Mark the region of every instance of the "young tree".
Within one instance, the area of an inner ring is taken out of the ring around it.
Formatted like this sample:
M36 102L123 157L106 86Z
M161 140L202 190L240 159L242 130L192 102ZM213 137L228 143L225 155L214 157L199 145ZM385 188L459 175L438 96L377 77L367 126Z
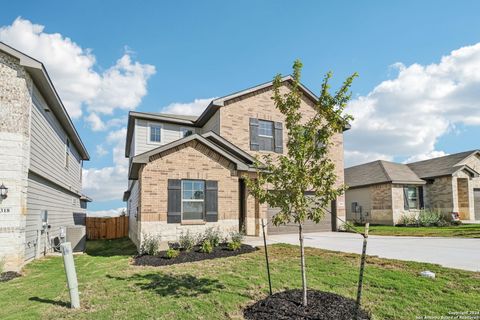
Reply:
M329 150L332 143L332 137L343 130L353 118L349 115L344 115L344 110L351 97L349 90L356 73L347 78L339 90L332 96L329 91L329 81L332 75L329 71L326 75L321 88L320 97L313 107L315 112L313 117L304 119L300 109L302 93L300 89L300 82L302 63L297 59L293 66L293 81L290 92L282 95L281 91L282 83L280 74L276 76L273 82L273 99L276 106L285 117L285 126L288 132L287 153L274 158L269 155L265 156L256 163L257 177L247 179L247 185L251 193L262 203L266 203L273 207L277 207L281 210L273 218L273 225L280 225L293 222L298 225L300 246L303 293L303 305L307 307L307 286L304 247L303 224L307 218L317 223L324 217L324 209L334 200L343 193L346 187L337 185L337 177L335 173L335 166L329 155ZM307 191L314 192L314 197L305 195Z

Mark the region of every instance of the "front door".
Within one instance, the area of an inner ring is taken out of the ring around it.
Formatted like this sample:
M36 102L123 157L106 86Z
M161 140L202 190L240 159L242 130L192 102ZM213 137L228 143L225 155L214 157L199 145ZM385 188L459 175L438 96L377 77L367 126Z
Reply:
M246 229L245 223L246 211L246 192L245 183L244 179L239 179L239 231L245 231Z

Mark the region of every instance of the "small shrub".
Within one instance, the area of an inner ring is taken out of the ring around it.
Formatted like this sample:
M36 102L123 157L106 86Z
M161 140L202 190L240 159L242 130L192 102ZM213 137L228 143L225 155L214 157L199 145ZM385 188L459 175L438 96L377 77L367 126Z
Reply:
M404 212L400 218L399 223L399 224L407 226L410 225L416 225L417 223L416 215L408 212Z
M460 220L452 220L451 224L454 225L459 226L457 225L462 225L462 221Z
M203 242L208 241L210 242L213 247L217 247L220 243L222 237L221 233L218 228L216 228L210 227L205 230L203 237Z
M213 250L213 246L211 242L207 240L204 240L201 246L200 251L203 253L211 253Z
M442 215L439 211L433 210L421 210L418 216L418 223L422 226L430 226L435 225L442 219Z
M160 238L161 237L148 234L144 234L143 241L140 248L140 254L145 255L154 255L158 253L160 246Z
M342 224L338 227L338 231L345 232L352 231L350 230L355 230L354 224L353 224L350 222L346 222Z
M0 275L4 272L5 268L5 260L4 258L0 258Z
M241 232L233 231L231 233L230 231L229 237L231 242L237 242L241 244L241 243L244 239L245 235L244 232L240 231Z
M192 250L196 244L197 242L197 240L195 236L191 234L189 230L188 229L186 233L183 233L183 230L179 238L179 247L188 252Z
M241 242L236 241L232 241L227 243L229 244L227 245L229 250L231 251L235 251L241 248Z
M435 224L438 227L445 227L449 225L449 222L445 221L447 220L441 219Z
M173 259L179 256L179 250L178 250L171 248L167 250L165 256L168 259Z

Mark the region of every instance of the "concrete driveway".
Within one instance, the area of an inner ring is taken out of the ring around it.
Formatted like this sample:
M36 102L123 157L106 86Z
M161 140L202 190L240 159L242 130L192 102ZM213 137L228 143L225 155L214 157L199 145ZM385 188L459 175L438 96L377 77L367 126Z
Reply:
M378 256L384 258L433 263L447 267L475 271L480 271L480 239L417 237L406 237L380 236L370 235L368 240L367 255ZM356 253L361 254L363 239L361 235L351 233L335 232L321 232L317 233L309 233L305 234L305 244L306 246L350 253ZM268 237L268 244L283 243L298 245L298 234L287 234L285 235L272 235ZM245 243L257 246L263 246L263 238L247 237Z

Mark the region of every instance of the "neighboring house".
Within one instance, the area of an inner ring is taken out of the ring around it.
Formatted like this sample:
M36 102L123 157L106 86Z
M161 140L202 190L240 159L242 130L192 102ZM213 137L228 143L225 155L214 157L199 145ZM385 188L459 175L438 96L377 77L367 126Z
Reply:
M382 160L351 167L345 169L345 183L349 188L346 193L346 201L347 219L351 221L358 221L368 217L372 223L393 225L399 223L403 215L412 215L418 213L420 209L429 209L441 211L448 219L452 213L458 213L460 220L480 220L480 154L479 150L474 150L418 162L404 164L394 163Z
M52 250L52 245L58 238L60 228L74 224L74 213L86 213L86 203L89 199L82 196L82 164L89 156L42 63L0 42L0 184L8 188L6 196L0 196L0 259L5 260L7 269L19 269L23 264Z
M240 92L213 100L199 117L150 113L130 112L128 123L125 156L129 158L128 189L124 195L130 218L130 238L139 246L144 234L158 235L164 241L176 240L181 233L187 230L197 233L210 226L218 227L224 232L242 229L249 235L259 235L261 231L261 219L271 219L278 210L259 203L247 190L243 177L256 175L253 166L255 156L285 154L287 133L284 129L284 116L276 108L272 99L272 81ZM336 165L339 186L343 184L343 131L334 136L330 155ZM302 112L306 118L314 114L313 105L318 98L302 85ZM306 225L306 231L336 230L336 219L329 214L317 225L310 221ZM334 215L345 218L343 195L332 205ZM293 227L273 227L270 223L268 229L270 234L275 233L298 232ZM289 90L292 78L288 76L283 78L282 92Z

